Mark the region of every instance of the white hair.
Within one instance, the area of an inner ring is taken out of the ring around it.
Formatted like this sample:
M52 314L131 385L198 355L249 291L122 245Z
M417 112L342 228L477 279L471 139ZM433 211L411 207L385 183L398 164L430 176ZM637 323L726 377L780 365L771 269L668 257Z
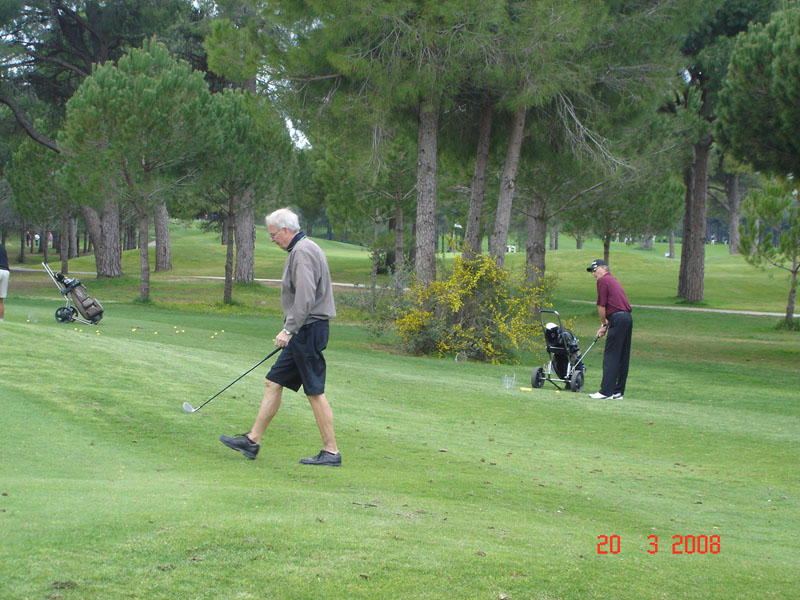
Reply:
M267 226L272 226L278 229L286 228L292 232L296 232L300 231L300 228L298 216L288 208L282 208L273 212L266 217L266 222Z

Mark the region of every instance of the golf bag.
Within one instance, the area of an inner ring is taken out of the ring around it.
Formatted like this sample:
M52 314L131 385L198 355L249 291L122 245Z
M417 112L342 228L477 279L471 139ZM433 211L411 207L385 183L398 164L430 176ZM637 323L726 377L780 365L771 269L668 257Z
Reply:
M545 326L544 334L547 350L551 357L552 369L561 379L565 379L570 371L570 367L574 368L581 355L578 346L578 340L572 331L561 327L551 322Z
M542 388L545 381L552 383L556 388L562 389L558 383L563 383L565 389L580 393L583 387L586 368L583 360L599 338L596 339L582 356L579 346L579 341L573 332L562 326L559 313L554 310L540 310L540 317L542 324L546 349L550 357L549 363L543 367L537 367L532 371L531 384L533 388ZM545 314L552 315L557 319L557 323L553 322L544 323Z
M66 305L56 310L55 317L59 323L68 323L76 321L89 325L96 325L102 318L104 310L99 301L89 296L85 286L77 279L68 277L60 272L53 272L46 263L42 263L45 269L65 299Z

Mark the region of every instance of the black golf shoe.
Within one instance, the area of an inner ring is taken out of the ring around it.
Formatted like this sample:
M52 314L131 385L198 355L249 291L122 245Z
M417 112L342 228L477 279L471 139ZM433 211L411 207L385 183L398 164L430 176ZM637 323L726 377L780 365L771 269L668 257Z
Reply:
M255 459L261 445L252 442L247 436L247 434L241 434L240 436L232 437L224 435L220 436L220 441L229 448L239 451L248 459Z
M337 452L334 454L323 449L314 457L300 459L299 463L309 465L332 466L336 467L341 466L341 454Z

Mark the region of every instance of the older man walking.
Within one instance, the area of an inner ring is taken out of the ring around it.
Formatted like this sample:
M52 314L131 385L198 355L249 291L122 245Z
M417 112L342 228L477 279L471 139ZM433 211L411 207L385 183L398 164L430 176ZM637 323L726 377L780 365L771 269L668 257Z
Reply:
M341 458L335 439L332 409L325 395L326 364L323 354L328 342L330 320L336 316L329 268L323 251L301 231L297 215L287 208L272 212L266 219L271 240L287 253L281 284L281 305L285 316L283 328L275 335L274 344L284 349L266 377L266 389L255 421L249 432L237 437L221 436L219 441L250 459L255 459L265 432L280 407L283 387L297 391L302 386L311 406L322 441L322 448L316 456L300 459L300 464L327 466L341 466Z

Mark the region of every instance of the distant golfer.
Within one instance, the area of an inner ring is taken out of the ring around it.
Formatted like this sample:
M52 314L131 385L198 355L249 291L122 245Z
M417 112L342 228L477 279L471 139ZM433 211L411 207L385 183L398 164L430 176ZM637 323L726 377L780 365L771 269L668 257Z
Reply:
M4 321L4 300L7 296L8 285L10 274L10 269L9 267L7 253L3 244L0 244L0 322Z
M631 307L621 283L611 274L607 261L596 259L586 270L592 273L597 282L597 309L601 322L601 326L597 333L598 338L607 335L603 361L603 377L599 392L588 395L594 399L623 399L629 367L633 323L631 313Z
M326 364L323 354L329 338L329 320L336 316L329 269L326 258L320 247L301 232L297 215L287 208L276 211L267 216L266 221L271 240L288 253L281 281L281 305L285 318L283 327L274 338L275 345L284 349L266 377L266 388L256 420L248 433L235 437L221 436L219 441L250 459L255 459L264 433L280 406L284 386L298 392L301 384L310 403L322 440L322 450L314 457L301 459L300 464L331 466L341 466L341 458L335 439L332 409L325 396Z

